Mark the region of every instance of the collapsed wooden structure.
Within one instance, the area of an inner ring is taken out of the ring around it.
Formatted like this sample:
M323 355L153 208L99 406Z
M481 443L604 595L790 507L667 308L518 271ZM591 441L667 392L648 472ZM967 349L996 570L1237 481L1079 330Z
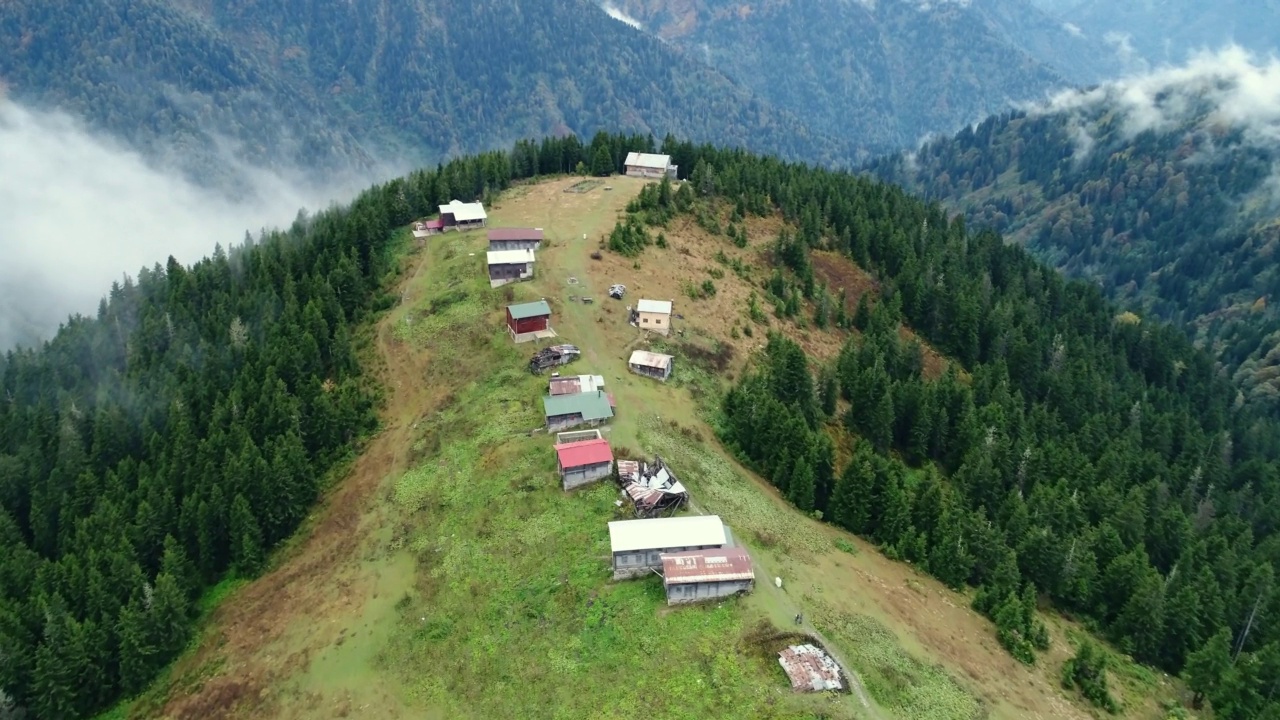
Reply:
M633 460L617 460L617 479L623 495L627 498L637 518L652 518L673 515L689 501L688 491L665 463L660 456L650 463Z

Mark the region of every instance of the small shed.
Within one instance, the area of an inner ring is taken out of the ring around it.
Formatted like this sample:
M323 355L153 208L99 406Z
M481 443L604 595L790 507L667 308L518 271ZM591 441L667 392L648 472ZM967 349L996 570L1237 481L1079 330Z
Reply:
M719 516L706 515L619 521L609 522L614 579L622 579L641 576L651 572L657 572L663 567L661 555L686 551L724 548L728 541L728 534Z
M841 668L823 649L812 644L803 644L788 647L779 653L779 662L788 676L794 690L806 692L818 692L830 690L843 691L844 686Z
M491 287L496 287L506 284L531 279L534 271L535 255L533 250L520 250L488 251L487 256L488 271Z
M669 378L673 370L674 356L639 350L632 353L628 362L629 369L634 373L662 381Z
M554 446L557 454L558 469L561 476L563 489L567 491L610 476L613 470L613 455L608 442L603 439L590 439L574 442L558 444Z
M676 180L677 174L677 166L671 164L670 155L634 152L629 152L624 164L627 176L649 178L660 178L666 176Z
M544 300L511 305L506 308L506 319L507 327L515 342L520 343L543 337L554 337L555 333L550 329L549 320L551 312L548 303Z
M442 223L442 231L451 229L461 231L484 227L487 223L487 215L481 202L464 203L455 199L448 204L439 206L440 219Z
M517 250L538 250L544 238L544 231L540 228L493 228L488 231L489 251Z
M563 377L552 377L549 383L549 394L554 396L574 394L584 392L592 392L603 388L605 384L604 377L599 375L578 375Z
M415 239L421 240L430 236L439 234L443 232L444 224L442 219L435 219L417 222L413 226L412 233Z
M699 550L661 555L664 583L669 605L717 599L748 592L753 588L755 577L751 558L745 550L738 548L725 548L714 550Z
M606 423L615 415L610 398L601 389L594 392L544 397L544 413L547 430L552 433L583 425L594 427Z
M661 301L642 299L637 302L637 326L644 330L655 332L665 336L669 335L671 328L671 318L673 306L672 301Z

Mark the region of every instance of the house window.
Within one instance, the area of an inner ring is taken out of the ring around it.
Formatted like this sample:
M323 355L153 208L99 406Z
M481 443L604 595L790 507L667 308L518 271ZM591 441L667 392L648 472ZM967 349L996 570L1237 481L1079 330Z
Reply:
M649 320L648 318L643 318L642 320L642 324L648 324Z

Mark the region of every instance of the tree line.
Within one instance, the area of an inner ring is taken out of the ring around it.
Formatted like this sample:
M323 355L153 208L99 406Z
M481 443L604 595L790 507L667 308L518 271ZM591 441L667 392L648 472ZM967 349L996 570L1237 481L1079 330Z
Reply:
M878 543L888 554L917 564L952 587L976 586L975 608L995 621L1000 641L1018 658L1031 664L1049 639L1034 610L1045 603L1084 622L1138 660L1187 677L1198 702L1208 697L1219 718L1255 718L1280 710L1275 681L1280 675L1280 599L1275 580L1280 558L1280 424L1266 409L1238 406L1235 387L1181 331L1156 323L1126 324L1096 287L1065 279L992 231L970 232L964 220L880 182L741 153L676 145L698 197L746 211L779 211L795 230L774 243L781 267L759 290L784 311L798 297L814 298L806 254L816 247L845 253L879 280L879 297L837 320L856 330L834 363L816 367L799 346L778 335L771 337L757 367L723 398L721 428L724 440L796 505ZM1106 707L1098 655L1083 649L1063 679ZM925 378L920 345L899 338L902 324L953 360L940 378ZM848 463L837 467L831 429L845 425L857 438Z

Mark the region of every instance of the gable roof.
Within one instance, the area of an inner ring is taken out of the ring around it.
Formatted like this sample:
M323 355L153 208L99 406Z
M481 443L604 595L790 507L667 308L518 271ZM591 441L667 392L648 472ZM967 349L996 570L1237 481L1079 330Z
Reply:
M666 355L640 350L636 350L632 354L629 360L629 364L664 369L664 370L670 367L674 357L670 355Z
M551 311L548 304L544 299L538 301L510 305L506 308L513 320L520 320L530 318L550 315Z
M488 241L516 241L520 240L535 241L541 242L544 237L544 231L540 228L493 228L488 231Z
M640 299L637 304L637 312L665 314L671 314L673 305L671 301L661 301L644 299Z
M609 528L612 552L623 552L683 547L724 545L727 540L724 526L719 516L712 515L649 519L609 522Z
M575 414L581 414L584 421L602 420L613 417L614 413L607 395L602 391L566 395L548 396L543 397L545 417L550 417Z
M627 157L624 165L642 167L652 169L666 170L670 165L670 155L630 152Z
M487 215L481 202L470 203L464 203L455 199L448 204L439 206L439 212L441 216L448 214L453 216L456 222L467 222L487 219Z
M526 248L526 249L494 251L487 252L487 265L504 264L524 264L536 262L536 257L534 251Z
M558 456L560 467L567 468L607 463L613 462L613 455L607 439L591 439L563 444L558 444L554 446Z
M751 559L748 553L740 548L724 548L720 549L689 551L662 555L664 584L671 585L693 583L751 580L755 577Z

